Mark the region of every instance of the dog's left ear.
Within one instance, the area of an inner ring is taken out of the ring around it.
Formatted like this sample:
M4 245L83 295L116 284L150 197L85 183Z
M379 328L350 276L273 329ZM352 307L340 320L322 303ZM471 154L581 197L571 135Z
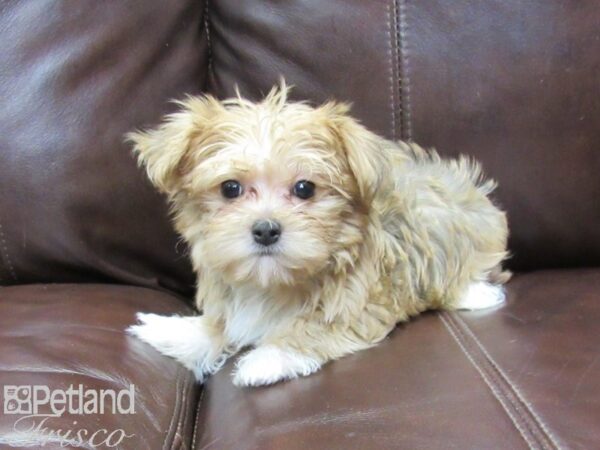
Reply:
M163 123L154 129L141 132L134 132L126 134L126 140L134 144L134 152L137 156L139 164L145 167L149 179L161 192L171 195L178 191L185 169L187 158L193 149L194 143L207 127L207 121L216 114L218 109L224 108L215 98L208 96L203 97L190 97L183 101L177 102L180 107L179 111L165 117Z
M369 205L380 190L391 182L391 167L390 152L392 148L389 142L369 130L348 114L350 108L347 104L339 103L328 103L321 107L328 117L329 125L340 145L356 183L361 197L364 203Z

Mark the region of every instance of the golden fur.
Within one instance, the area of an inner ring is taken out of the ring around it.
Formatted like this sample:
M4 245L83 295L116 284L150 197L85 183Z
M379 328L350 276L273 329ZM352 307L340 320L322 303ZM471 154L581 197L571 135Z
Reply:
M318 107L287 101L287 87L274 88L262 102L254 103L239 97L220 102L210 96L190 97L179 103L181 110L167 117L164 123L153 130L128 135L151 181L171 202L176 229L190 245L193 266L198 275L197 306L202 313L196 324L209 339L194 357L181 356L176 349L154 345L164 353L174 356L196 372L199 379L217 370L228 356L247 346L272 349L249 362L252 351L238 363L237 384L265 384L310 373L328 361L371 346L384 339L397 323L430 308L454 308L473 282L503 283L508 278L499 265L506 256L507 226L505 215L487 198L495 183L483 180L479 165L465 157L449 161L412 143L392 142L373 134L349 115L347 105L331 102ZM284 229L276 253L263 255L254 247L249 231L255 219L277 219ZM316 184L316 195L304 201L290 194L291 186L303 178ZM245 193L235 200L222 197L219 185L230 179L241 181ZM142 324L131 329L144 339L141 328L150 320L141 316Z

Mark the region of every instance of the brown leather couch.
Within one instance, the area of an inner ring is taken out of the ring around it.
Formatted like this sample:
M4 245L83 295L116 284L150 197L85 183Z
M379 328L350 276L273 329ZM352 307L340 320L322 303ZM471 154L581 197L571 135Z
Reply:
M65 389L70 385L117 390L135 384L135 414L62 415L47 422L47 430L124 430L130 435L118 449L513 449L600 448L600 8L595 0L480 0L109 0L0 1L0 285L0 384ZM500 184L495 199L507 210L512 232L510 268L517 274L508 286L508 303L497 310L473 313L430 313L399 327L378 347L335 362L308 378L264 388L238 390L230 382L231 363L201 388L184 368L123 333L138 310L166 314L191 312L194 279L184 246L171 229L165 199L155 192L136 165L122 136L131 129L156 124L162 114L174 108L167 100L202 91L229 97L237 82L243 94L258 99L281 75L296 86L293 97L319 102L329 98L352 101L354 114L370 128L390 138L414 140L448 155L472 154ZM15 414L0 415L0 449L15 444ZM41 448L45 430L30 429L21 444ZM56 438L42 448L64 448Z

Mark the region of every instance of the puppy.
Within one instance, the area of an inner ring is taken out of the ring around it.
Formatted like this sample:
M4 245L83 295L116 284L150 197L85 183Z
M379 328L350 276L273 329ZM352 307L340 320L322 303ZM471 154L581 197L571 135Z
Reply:
M503 302L503 284L510 276L500 266L506 256L507 218L487 197L496 185L483 179L478 165L465 157L448 161L411 143L391 142L372 133L349 115L348 105L330 102L318 107L287 101L288 89L283 83L258 104L239 97L220 102L210 96L190 97L179 103L180 111L168 116L157 129L128 135L151 182L170 199L176 228L190 246L192 263L198 277L196 301L200 316L186 317L138 314L139 323L128 331L193 371L200 382L222 366L228 357L247 347L252 348L238 360L232 381L239 386L264 385L311 374L328 361L371 347L386 337L397 323L428 309L486 308Z

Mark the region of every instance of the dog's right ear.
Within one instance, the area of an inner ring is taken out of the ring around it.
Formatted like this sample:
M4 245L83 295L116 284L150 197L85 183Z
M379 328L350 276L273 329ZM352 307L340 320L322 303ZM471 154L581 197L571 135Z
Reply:
M221 103L211 96L189 97L185 100L176 102L180 106L180 110L165 117L163 123L154 129L129 133L126 136L126 141L134 144L133 150L137 157L139 165L145 167L149 179L161 192L171 195L178 190L186 164L186 160L193 148L194 144L206 128L207 121L216 114L219 109L223 109Z

